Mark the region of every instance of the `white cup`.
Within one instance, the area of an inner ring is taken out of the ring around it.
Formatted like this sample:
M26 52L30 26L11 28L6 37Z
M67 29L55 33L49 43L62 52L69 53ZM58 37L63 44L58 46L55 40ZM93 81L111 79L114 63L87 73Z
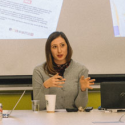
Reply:
M54 113L55 111L55 107L56 99L56 95L45 95L46 105L46 109L48 113Z

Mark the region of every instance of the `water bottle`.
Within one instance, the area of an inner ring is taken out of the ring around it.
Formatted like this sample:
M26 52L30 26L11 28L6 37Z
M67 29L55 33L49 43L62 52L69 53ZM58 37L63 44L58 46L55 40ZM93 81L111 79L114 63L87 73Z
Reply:
M0 121L2 121L2 116L3 112L2 108L2 104L0 102Z

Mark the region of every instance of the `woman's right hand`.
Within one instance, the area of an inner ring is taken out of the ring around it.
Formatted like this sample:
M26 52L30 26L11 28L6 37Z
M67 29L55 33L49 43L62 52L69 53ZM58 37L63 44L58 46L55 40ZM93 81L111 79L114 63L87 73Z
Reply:
M45 81L43 84L45 88L53 87L57 87L61 88L64 87L59 84L64 84L65 83L65 79L61 76L58 75L58 72L57 74Z

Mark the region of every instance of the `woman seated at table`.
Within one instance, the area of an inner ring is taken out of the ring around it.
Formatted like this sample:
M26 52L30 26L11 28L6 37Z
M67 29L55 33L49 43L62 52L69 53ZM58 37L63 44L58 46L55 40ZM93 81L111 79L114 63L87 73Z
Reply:
M79 63L74 61L71 57L72 57L72 49L68 40L66 36L63 32L59 32L58 31L51 33L47 40L45 48L46 58L46 62L36 67L33 72L33 96L34 100L40 100L40 110L42 110L46 109L46 105L45 96L47 94L56 94L56 109L68 109L66 108L72 109L81 107L85 108L87 104L88 100L88 88L91 89L93 87L89 86L94 84L95 79L90 79L90 77L88 77L88 69L83 65Z

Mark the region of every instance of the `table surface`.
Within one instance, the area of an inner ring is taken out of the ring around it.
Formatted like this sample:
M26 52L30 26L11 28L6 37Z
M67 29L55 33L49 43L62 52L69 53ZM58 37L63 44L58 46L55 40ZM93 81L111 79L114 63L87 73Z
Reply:
M102 110L95 110L95 109L90 112L66 112L66 110L58 110L54 113L47 113L46 110L37 112L34 112L30 110L14 110L9 118L3 118L1 122L0 120L0 125L96 125L94 124L100 125L104 125L106 122L106 125L114 125L112 124L119 125L125 125L125 116L123 116L121 120L123 122L118 122L121 116L125 114L125 112L116 112L118 113L110 112L106 112ZM117 122L119 123L116 123Z

